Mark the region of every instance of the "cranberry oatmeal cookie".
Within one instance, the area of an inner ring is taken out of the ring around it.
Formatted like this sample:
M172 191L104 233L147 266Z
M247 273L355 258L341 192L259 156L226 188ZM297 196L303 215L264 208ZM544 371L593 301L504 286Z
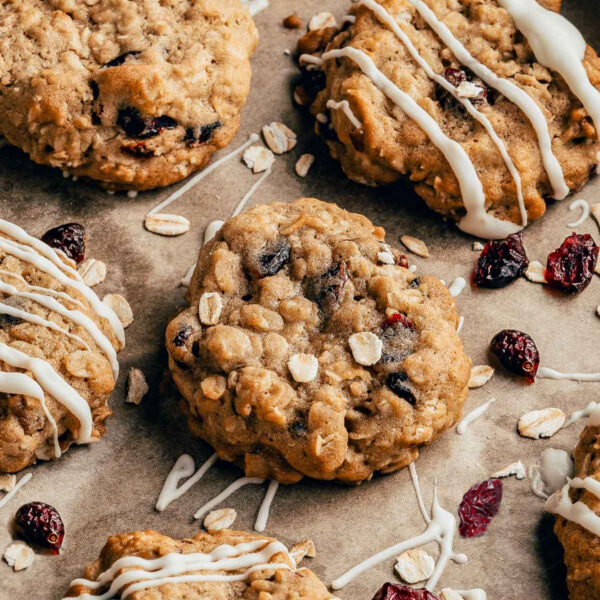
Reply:
M11 143L23 149L35 162L61 168L73 175L90 177L111 190L143 190L172 184L204 166L214 152L229 143L238 131L241 109L249 93L251 70L249 61L257 45L257 31L246 7L238 0L174 0L170 2L120 0L74 1L67 3L57 0L8 0L0 4L0 132Z
M404 256L384 243L384 230L363 217L315 199L300 199L288 204L262 205L225 223L214 240L202 248L187 296L190 306L173 319L165 333L170 368L192 431L212 445L221 458L240 464L248 476L269 477L284 483L296 482L304 475L318 479L357 483L370 478L375 472L390 473L416 460L421 446L429 444L458 420L467 393L470 365L456 331L458 320L454 299L438 279L412 274Z
M309 106L316 119L316 129L350 178L369 185L389 184L407 176L431 209L457 221L462 230L481 237L503 238L543 215L548 197L561 198L582 186L594 172L600 158L600 59L570 23L557 14L561 0L546 0L544 8L532 0L362 0L352 5L341 29L329 27L308 32L298 43L303 80L295 99Z
M313 572L305 568L299 569L285 546L272 538L228 530L207 533L201 532L191 539L177 540L153 531L140 531L115 535L109 538L98 559L85 570L85 578L73 581L66 598L75 598L83 595L87 598L109 592L112 599L126 597L133 600L326 600L333 598L324 585Z
M39 459L56 458L73 443L82 444L97 441L105 433L104 422L111 412L106 402L115 385L118 374L117 352L124 346L123 328L115 313L85 284L75 268L76 263L65 255L33 237L17 226L0 219L0 472L16 472ZM48 233L63 243L63 248L73 255L78 237L67 234L63 228Z

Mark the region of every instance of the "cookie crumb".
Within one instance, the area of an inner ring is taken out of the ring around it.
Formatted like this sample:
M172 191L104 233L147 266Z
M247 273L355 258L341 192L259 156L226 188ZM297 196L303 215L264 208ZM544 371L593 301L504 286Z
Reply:
M11 568L16 572L24 570L30 567L34 561L35 555L33 549L24 542L12 542L6 549L4 553L4 559Z
M397 562L395 566L395 570L404 582L414 584L429 579L433 573L435 566L435 562L432 556L423 550L419 549L412 549L403 553L396 558Z
M129 404L140 405L145 395L148 393L149 389L144 373L140 369L132 367L129 372L128 379L128 387L126 401Z
M306 177L309 171L315 160L315 156L311 154L303 154L297 162L295 166L295 170L296 174L300 177Z
M482 251L484 247L483 244L477 241L474 241L472 247L473 251Z
M299 564L305 557L314 558L316 555L316 549L314 544L312 540L309 539L294 543L289 551L290 554L296 563Z
M293 13L284 18L283 22L283 26L288 29L299 29L302 25L302 19L295 13Z
M544 284L548 282L547 281L545 275L546 270L543 264L538 261L531 261L525 273L525 277L530 281L536 283L540 283Z
M308 30L311 31L328 28L338 28L337 22L334 16L329 12L322 12L313 16L310 20L308 26Z
M513 476L515 476L517 480L523 480L526 476L526 470L524 465L521 461L517 461L502 469L493 474L492 477L497 478L503 478Z
M482 387L491 379L494 374L495 370L491 366L487 365L478 365L471 368L471 375L467 386L471 389L474 389Z

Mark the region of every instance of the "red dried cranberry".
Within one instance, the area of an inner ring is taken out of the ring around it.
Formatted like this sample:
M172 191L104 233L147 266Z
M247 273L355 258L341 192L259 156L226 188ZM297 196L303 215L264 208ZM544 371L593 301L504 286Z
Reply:
M495 335L491 342L491 350L498 357L500 361L509 371L528 378L532 384L537 373L540 361L539 353L535 343L531 337L527 334L516 330L504 330Z
M458 69L449 67L444 70L444 76L454 87L458 87L463 82L467 81L467 79L465 71Z
M78 263L82 262L85 258L86 238L85 230L82 225L75 223L67 223L49 230L41 237L42 241L53 248L59 249L68 257Z
M222 126L221 122L217 120L215 122L195 127L188 127L185 133L184 140L188 146L193 146L202 144L207 142L212 138L214 131Z
M566 238L561 247L550 254L547 259L546 278L549 285L570 294L580 293L588 286L592 278L598 259L599 249L590 235L574 233Z
M406 255L402 254L400 254L397 258L396 256L395 262L397 265L407 269L409 268L409 264Z
M319 278L310 282L309 285L308 296L316 301L326 316L329 316L339 307L348 278L346 266L344 262L340 262L332 267Z
M144 141L140 141L133 144L125 145L121 147L121 151L125 153L136 157L143 158L151 157L156 155L156 151L152 148L148 148Z
M165 129L172 129L178 126L177 121L169 116L163 115L155 117L144 117L135 107L127 107L119 110L117 119L117 123L125 132L128 137L134 137L140 139L145 139L159 135Z
M479 79L469 70L452 68L446 68L444 71L444 76L455 88L459 87L462 83L469 82L475 83L480 89L479 94L475 97L469 98L472 104L476 104L488 101L489 90L485 83ZM444 102L451 101L456 104L456 99L445 91L447 90L441 90L442 101ZM464 110L461 105L458 106Z
M276 274L289 262L291 254L291 249L288 240L284 238L279 240L275 243L267 246L260 255L258 260L260 268L260 276L272 276Z
M173 343L176 347L180 347L184 345L187 341L191 335L193 330L191 326L186 326L181 329L173 339Z
M125 62L127 58L136 56L140 54L140 51L130 51L122 54L116 57L102 66L106 68L116 67L121 65Z
M473 275L473 283L479 287L492 288L502 288L523 275L529 265L529 261L522 240L522 235L519 233L508 236L504 241L490 241L486 243L477 262Z
M383 322L383 328L386 329L392 326L401 326L410 329L415 329L414 323L405 315L401 313L394 313Z
M394 394L403 399L413 406L415 406L417 401L413 393L406 383L408 379L407 375L403 373L398 372L396 373L390 373L386 380L386 384Z
M459 507L458 512L460 518L459 533L464 537L470 538L481 535L485 532L493 517L498 513L502 497L502 483L500 479L494 478L482 482L474 486L465 494Z
M389 582L384 584L374 596L372 600L439 600L438 596L423 588L414 588L398 584L390 583Z
M55 508L47 504L39 502L33 502L22 506L17 512L16 517L16 523L22 532L26 540L34 544L50 549L53 554L58 554L63 541L65 532L63 522L59 514Z

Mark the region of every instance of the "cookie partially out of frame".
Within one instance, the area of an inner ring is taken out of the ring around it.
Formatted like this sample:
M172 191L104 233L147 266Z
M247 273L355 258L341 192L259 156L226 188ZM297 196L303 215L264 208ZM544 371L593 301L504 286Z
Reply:
M167 327L166 342L172 376L182 396L182 405L193 433L210 443L221 458L240 464L248 476L270 477L289 484L304 477L355 483L368 479L376 472L390 473L415 461L421 447L429 444L458 420L467 393L470 365L456 331L458 317L453 297L437 278L412 274L402 254L384 243L385 232L365 217L315 199L301 199L293 202L259 206L225 223L214 239L202 248L188 292L189 307L176 316Z
M177 540L154 531L147 530L114 535L109 538L98 559L85 569L85 577L89 585L82 581L74 582L65 598L76 598L81 595L105 593L111 584L115 586L115 598L128 591L130 600L265 600L269 599L328 600L332 598L325 586L311 570L304 568L298 569L286 548L274 539L248 533L226 530L206 533L202 531L192 538ZM157 581L145 580L141 577L133 577L129 586L120 587L114 580L125 572L120 568L128 559L149 561L145 565L156 577L161 560L170 559L170 573L165 573ZM101 574L113 568L113 575L105 579L106 584L97 588L93 585ZM183 561L196 553L196 559L183 567ZM208 579L204 581L190 581L195 577ZM240 559L245 565L236 565L235 561ZM212 562L210 570L201 568ZM214 564L219 558L220 554L221 564ZM203 560L201 554L208 555Z
M90 177L110 189L142 190L168 185L203 167L215 151L228 144L238 131L241 109L248 96L251 76L250 60L257 43L257 31L247 9L239 0L175 0L171 2L122 0L102 0L96 1L22 0L0 3L0 132L10 143L24 150L37 163L57 167L73 175Z
M315 127L349 178L370 185L390 184L402 178L409 180L430 208L459 222L463 230L481 237L503 237L544 214L548 197L564 197L569 191L581 188L596 170L600 148L597 129L600 106L600 61L593 48L587 47L583 61L590 102L596 106L596 122L557 71L543 66L506 8L506 0L369 0L349 5L349 17L340 28L328 27L309 32L299 42L300 61L304 77L295 99L309 106L316 119ZM391 82L387 90L404 93L440 128L446 144L457 143L465 152L474 176L464 188L448 158L415 117L403 109L356 60L371 61L377 71ZM531 103L529 110L539 118L541 134L535 131L531 117L514 100L476 74L437 29L439 24L478 62ZM552 29L547 25L539 36L550 45L554 44ZM507 152L506 157L479 117L485 119ZM541 4L555 12L560 10L560 0L547 0ZM557 16L547 11L533 13L532 22ZM465 191L480 185L483 193L466 200ZM534 0L514 3L518 9L536 6ZM437 21L436 28L423 16L429 11ZM465 108L467 100L479 114L478 119ZM569 57L569 67L576 68L581 59ZM409 50L410 43L431 72ZM471 220L462 219L471 211ZM350 49L354 56L342 55ZM543 152L545 140L550 149ZM518 178L523 195L520 200Z

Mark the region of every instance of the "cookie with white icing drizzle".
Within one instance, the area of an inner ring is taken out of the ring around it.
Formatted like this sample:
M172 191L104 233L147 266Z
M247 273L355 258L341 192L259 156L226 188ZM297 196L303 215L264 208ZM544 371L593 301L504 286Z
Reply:
M97 441L105 431L104 421L111 413L106 401L115 385L118 374L117 352L124 346L123 327L115 314L83 281L69 259L16 225L0 219L0 472L16 472L38 460L56 458L73 443L84 444Z
M315 199L259 206L226 222L211 241L203 247L186 296L190 306L173 319L165 332L170 368L192 432L210 443L221 458L240 464L248 477L269 478L291 484L303 476L354 483L369 479L376 472L390 473L415 461L421 448L431 443L458 420L466 395L471 366L456 332L458 318L455 303L447 288L436 278L412 274L402 253L384 243L385 232L365 217Z
M521 2L510 0L360 0L348 8L354 19L345 21L340 31L333 28L309 32L298 44L305 94L312 98L311 112L317 117L315 127L350 178L366 184L390 184L406 176L431 208L456 220L461 230L480 237L502 238L544 214L547 198L561 198L583 185L596 170L600 145L596 123L600 117L600 60L570 23L552 11L560 8L558 1L545 2L545 9L532 0ZM563 53L553 50L558 42L569 50Z
M324 585L313 572L305 568L299 568L285 546L272 538L229 530L199 533L192 538L177 540L153 531L148 530L114 535L109 538L98 559L85 570L85 578L74 580L65 598L78 598L82 600L129 598L137 600L238 600L254 598L293 598L297 600L328 600L333 598Z

